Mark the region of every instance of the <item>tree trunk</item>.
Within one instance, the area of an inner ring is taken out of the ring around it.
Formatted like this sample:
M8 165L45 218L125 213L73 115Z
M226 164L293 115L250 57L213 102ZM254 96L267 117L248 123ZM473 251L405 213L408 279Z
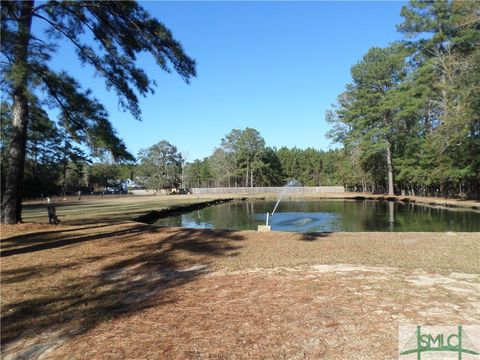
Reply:
M254 188L253 187L253 167L250 172L250 187Z
M387 139L387 161L388 181L388 195L390 196L394 196L393 174L392 158L391 153L391 145L389 141Z
M62 189L63 195L66 195L66 184L67 166L67 161L68 160L64 159L63 164L63 170L62 168L63 178Z
M21 207L25 159L28 121L28 77L29 73L28 62L28 50L32 20L33 1L23 1L20 17L18 20L18 36L15 50L14 63L14 69L16 76L13 88L13 114L12 135L9 146L10 163L5 180L5 192L2 203L2 223L9 224L14 224L21 221Z

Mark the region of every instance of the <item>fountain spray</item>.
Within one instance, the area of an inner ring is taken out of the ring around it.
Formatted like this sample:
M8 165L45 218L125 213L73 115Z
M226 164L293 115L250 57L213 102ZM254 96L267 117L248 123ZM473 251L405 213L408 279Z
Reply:
M280 191L279 197L277 201L271 214L268 211L266 214L266 224L264 225L259 225L258 227L258 231L269 231L271 230L271 226L269 226L269 217L274 215L275 212L281 200L285 194L287 192L288 188L301 186L300 182L294 179L288 181L286 185L283 187L281 193Z

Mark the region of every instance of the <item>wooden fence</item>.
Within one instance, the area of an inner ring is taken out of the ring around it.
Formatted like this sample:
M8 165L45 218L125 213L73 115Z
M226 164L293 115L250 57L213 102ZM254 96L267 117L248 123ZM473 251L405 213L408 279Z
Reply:
M277 193L284 192L287 194L302 194L325 193L341 193L345 192L345 188L342 186L318 186L316 187L233 187L211 188L190 188L191 194L254 194Z

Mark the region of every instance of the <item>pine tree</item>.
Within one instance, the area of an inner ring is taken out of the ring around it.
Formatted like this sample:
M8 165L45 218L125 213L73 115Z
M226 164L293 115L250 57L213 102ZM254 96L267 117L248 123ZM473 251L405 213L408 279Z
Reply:
M420 138L413 136L409 154L405 154L402 160L402 177L409 182L416 182L422 189L429 188L444 195L468 193L477 197L480 191L480 164L478 158L480 147L480 112L478 107L480 96L479 82L480 36L480 1L412 1L402 9L403 23L397 27L406 37L405 43L411 52L410 58L413 68L409 83L411 98L416 102L410 102L416 112L417 128Z
M94 98L89 90L83 91L75 80L66 73L58 73L48 67L48 61L54 53L59 39L66 39L75 47L80 63L91 65L105 80L106 87L117 92L120 106L139 120L141 115L138 98L154 92L155 84L142 69L135 64L138 53L150 53L160 68L166 71L175 70L187 83L195 74L195 62L186 55L181 46L173 37L170 31L134 1L50 1L43 2L25 1L1 1L1 30L2 34L1 53L1 72L5 74L2 84L2 91L11 95L13 119L8 154L9 164L5 180L5 193L2 200L2 223L15 223L21 220L21 199L29 121L33 107L40 106L40 102L35 102L35 95L41 92L48 95L41 103L57 107L60 112L59 123L74 140L85 143L95 150L108 150L116 159L132 159L124 144L117 136L108 119L108 114L103 106ZM32 21L41 21L47 29L43 34L32 34Z
M377 173L376 169L382 169L383 157L388 180L387 181L388 195L394 195L393 162L393 147L398 127L396 117L399 110L396 98L400 83L405 75L405 67L404 54L401 47L394 45L387 48L372 48L366 53L361 61L352 67L351 71L353 82L347 86L347 90L339 96L337 109L327 114L327 120L336 124L336 126L330 135L337 141L342 141L346 147L360 147L362 155L362 161L365 169L370 170L373 174Z

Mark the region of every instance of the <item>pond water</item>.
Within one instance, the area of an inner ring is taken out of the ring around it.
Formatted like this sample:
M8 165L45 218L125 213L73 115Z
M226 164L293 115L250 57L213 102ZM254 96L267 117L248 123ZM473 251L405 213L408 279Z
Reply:
M334 232L345 231L349 232L368 231L414 231L437 232L453 231L460 232L475 232L480 231L480 211L449 209L409 203L367 200L282 200L273 216L269 220L272 230L298 232ZM241 230L256 230L258 225L264 225L266 220L266 212L272 212L276 201L251 200L229 202L158 220L154 225L161 226L173 226L189 228L207 228Z

